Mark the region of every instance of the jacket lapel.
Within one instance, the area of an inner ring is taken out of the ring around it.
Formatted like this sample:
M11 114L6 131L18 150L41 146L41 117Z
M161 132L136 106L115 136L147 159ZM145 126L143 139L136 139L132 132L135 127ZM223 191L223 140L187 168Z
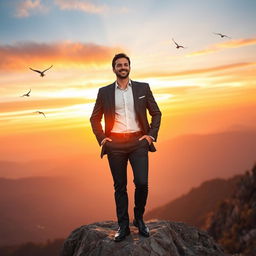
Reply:
M113 120L114 120L115 116L115 81L114 83L110 85L109 96L109 102L110 110L110 114Z
M134 106L136 114L137 116L139 111L138 106L138 87L136 87L136 83L133 81L131 81L132 85L132 89L134 102Z

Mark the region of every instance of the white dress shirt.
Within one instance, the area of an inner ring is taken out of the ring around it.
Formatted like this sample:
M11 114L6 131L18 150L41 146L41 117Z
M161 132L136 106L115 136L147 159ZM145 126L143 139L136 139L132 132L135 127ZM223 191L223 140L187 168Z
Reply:
M120 88L117 82L114 84L116 85L115 90L115 119L113 127L111 131L111 132L120 133L128 133L137 132L141 130L138 120L136 119L136 115L134 105L134 101L132 89L132 84L130 80L126 88L124 89Z
M129 133L141 131L138 120L136 119L136 115L134 105L134 101L132 89L132 84L130 80L129 81L127 87L123 89L119 87L117 82L116 80L115 87L115 118L113 127L111 131L111 132L120 133ZM101 145L105 142L106 138L102 140ZM151 137L153 141L155 141L155 137L149 136Z

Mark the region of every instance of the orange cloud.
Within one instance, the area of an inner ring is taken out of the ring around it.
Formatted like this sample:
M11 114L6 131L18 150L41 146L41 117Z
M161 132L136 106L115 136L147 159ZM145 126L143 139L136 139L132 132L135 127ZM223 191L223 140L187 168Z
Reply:
M84 65L109 63L115 53L123 51L119 48L110 47L98 45L91 43L85 43L65 41L66 42L46 43L24 42L20 42L13 45L0 45L0 69L4 70L8 70L13 69L18 70L27 68L29 66L34 66L36 68L51 64L57 64L61 66L80 65L78 66Z
M94 100L90 100L85 98L80 97L82 98L58 98L31 100L29 102L25 99L21 98L22 99L18 101L4 102L0 102L0 108L2 113L6 112L6 113L10 112L21 111L29 110L35 108L63 108L67 106L82 104L94 103Z
M222 47L223 48L236 48L242 46L252 45L256 44L256 38L247 38L249 39L245 39L233 40L218 44L218 46Z
M179 86L179 87L163 88L159 87L161 88L156 88L157 94L166 94L167 92L172 94L173 95L184 95L188 93L192 90L200 89L200 86Z
M175 77L184 76L195 75L205 73L209 73L228 70L236 68L242 68L256 65L256 63L254 62L243 62L239 63L235 63L226 65L212 67L200 69L195 69L179 71L180 72L166 73L159 72L153 73L154 72L148 73L143 73L139 74L139 76L144 78L155 77L161 78Z
M185 55L188 57L200 55L208 54L220 51L224 49L225 48L236 48L245 46L249 45L253 45L256 44L256 38L250 38L246 39L241 39L228 41L214 45L210 46L209 48L194 52L190 53L191 54Z

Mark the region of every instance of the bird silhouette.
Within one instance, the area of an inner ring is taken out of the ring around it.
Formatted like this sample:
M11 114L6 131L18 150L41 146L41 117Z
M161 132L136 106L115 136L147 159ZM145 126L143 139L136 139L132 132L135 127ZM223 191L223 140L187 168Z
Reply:
M19 97L29 97L30 95L31 90L30 88L29 93L28 91L25 95L24 93L22 96Z
M36 72L40 74L41 77L44 77L46 75L44 73L48 70L54 66L52 64L50 67L42 71L38 70L37 70L30 68L31 70Z
M182 48L186 48L184 46L180 45L176 42L175 41L172 37L172 40L175 44L177 49Z
M224 34L220 33L213 33L217 35L218 35L222 38L226 37L231 39L232 38Z
M34 112L40 114L41 114L46 118L45 114L43 113L45 112L39 111Z

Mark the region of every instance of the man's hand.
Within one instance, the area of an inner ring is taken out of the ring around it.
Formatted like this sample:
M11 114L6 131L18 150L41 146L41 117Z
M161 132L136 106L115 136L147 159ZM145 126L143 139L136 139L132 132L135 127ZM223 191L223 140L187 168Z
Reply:
M149 145L152 143L153 139L148 135L144 135L140 138L138 139L141 140L146 139L148 141Z
M102 147L107 141L112 141L112 139L107 137L103 139L101 143Z

